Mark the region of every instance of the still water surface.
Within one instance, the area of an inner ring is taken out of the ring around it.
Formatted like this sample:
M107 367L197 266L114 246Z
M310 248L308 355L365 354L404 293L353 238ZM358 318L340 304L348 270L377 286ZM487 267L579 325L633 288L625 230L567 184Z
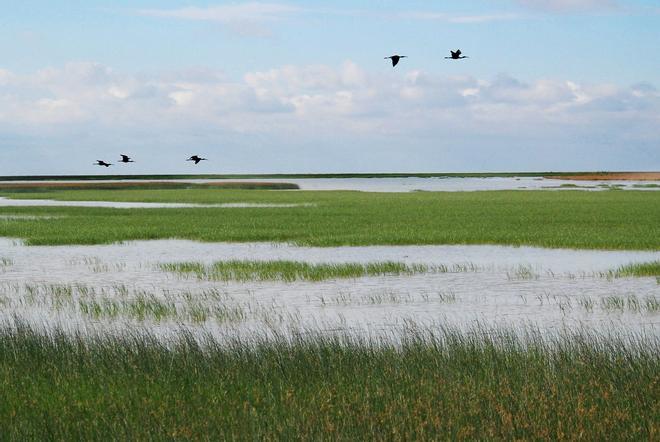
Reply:
M371 336L389 333L409 321L422 325L448 325L467 329L476 325L515 328L531 326L550 332L565 328L640 332L658 336L660 332L660 309L647 308L660 302L660 283L654 278L609 278L601 273L629 263L660 260L660 252L554 250L524 247L476 246L388 246L317 248L263 243L248 244L202 243L175 240L130 242L123 244L92 246L25 246L11 239L0 239L0 301L3 305L1 318L19 317L45 328L60 326L84 330L142 328L167 335L182 326L201 332L239 334L267 330L285 333L295 330L343 330ZM330 280L319 282L235 282L205 281L161 271L157 264L190 261L206 263L231 259L268 260L291 260L318 263L393 261L449 267L447 272L433 272L409 276L388 276ZM94 290L93 300L97 303L118 303L144 296L172 303L182 312L195 308L240 310L241 314L229 321L218 316L194 320L187 312L161 318L139 317L122 310L115 315L92 316L81 309L91 296L78 291L64 299L56 287L68 285Z

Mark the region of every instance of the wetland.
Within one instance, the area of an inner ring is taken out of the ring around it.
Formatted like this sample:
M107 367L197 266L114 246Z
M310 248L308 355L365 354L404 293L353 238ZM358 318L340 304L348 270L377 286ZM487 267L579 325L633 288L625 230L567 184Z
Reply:
M112 188L0 193L21 206L0 206L0 376L6 400L0 408L0 424L9 438L97 438L109 432L128 438L183 438L205 433L220 438L252 437L433 438L442 435L460 438L560 438L586 431L604 437L616 434L649 439L658 432L660 353L660 202L655 191L524 190L471 192L383 192L208 189L120 189ZM135 207L41 206L43 200L54 203L101 202Z

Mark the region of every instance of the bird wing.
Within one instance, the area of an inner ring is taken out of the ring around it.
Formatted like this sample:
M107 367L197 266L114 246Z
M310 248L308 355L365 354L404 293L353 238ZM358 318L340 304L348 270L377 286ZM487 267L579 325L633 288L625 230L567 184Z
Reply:
M121 156L123 161L126 161L130 159L127 155L122 154L119 156Z
M459 56L463 53L461 51L460 49L456 51L456 55Z

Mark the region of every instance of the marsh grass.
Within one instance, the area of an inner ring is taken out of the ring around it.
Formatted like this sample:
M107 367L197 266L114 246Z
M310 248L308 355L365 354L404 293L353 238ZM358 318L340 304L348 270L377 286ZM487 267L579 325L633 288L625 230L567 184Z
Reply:
M100 183L96 182L70 183L59 182L45 183L4 183L0 182L0 192L11 194L40 193L63 191L89 190L96 191L121 190L198 190L202 189L233 190L296 190L300 188L297 184L287 183L255 182L230 182L230 181L210 183L166 182L152 182L148 181L138 182L108 182Z
M634 263L621 266L615 270L608 271L604 276L613 278L628 277L660 277L660 260L655 261L644 263Z
M617 296L608 296L601 299L601 305L604 310L618 311L622 312L625 310L626 304L625 298Z
M208 265L193 262L181 263L166 263L158 265L161 270L178 274L183 276L191 275L201 280L230 281L282 281L286 282L303 281L312 281L316 282L330 279L349 278L356 278L368 276L401 275L410 275L429 272L430 267L422 264L408 264L388 261L363 264L359 263L321 263L317 264L302 262L281 260L265 261L232 260L228 261L221 261Z
M639 184L637 183L638 184L633 184L632 187L636 188L647 189L651 189L660 188L660 184L652 183Z
M650 313L655 313L660 312L660 299L653 297L649 297L644 300L644 306L646 310Z
M634 295L620 296L610 295L600 299L600 306L602 311L606 312L650 314L656 314L660 309L660 301L657 297L651 296L647 296L643 298ZM591 297L582 297L577 299L577 304L587 312L592 313L597 304ZM571 309L573 305L569 302L564 305Z
M537 280L540 278L540 274L535 270L533 266L529 265L519 265L515 269L506 272L507 279L511 281L516 280Z
M43 308L57 312L79 315L84 319L101 320L129 320L139 322L147 321L157 323L165 321L200 323L212 320L219 324L238 323L252 319L267 320L273 322L272 318L278 313L275 308L266 308L256 303L239 303L233 298L214 289L207 289L196 293L182 292L173 293L166 291L159 293L130 289L123 285L117 285L107 288L95 288L80 284L50 284L29 283L25 284L0 284L0 292L3 307L8 308L16 307Z
M152 209L118 209L83 207L0 207L0 215L6 214L54 217L47 220L7 220L0 223L0 237L23 238L30 245L97 244L136 240L179 238L203 241L252 242L277 242L316 246L431 244L480 244L527 245L557 248L649 250L660 250L660 193L637 190L618 192L491 191L487 192L422 192L395 194L333 191L295 191L221 190L200 189L188 190L72 190L20 195L20 198L45 198L63 200L212 204L240 203L279 204L314 204L302 207L270 208L266 217L262 208L245 208L230 213L222 208Z
M167 342L148 334L128 331L122 337L88 336L56 330L46 335L20 323L0 328L0 381L4 387L0 412L0 431L7 440L91 440L113 438L137 440L171 439L254 440L316 440L529 439L558 440L579 437L595 440L614 439L653 440L659 432L660 348L656 337L605 335L571 332L549 339L532 332L523 337L507 331L476 329L465 332L448 329L428 331L411 326L399 344L371 341L358 336L310 334L218 341L210 337L196 338L184 332Z

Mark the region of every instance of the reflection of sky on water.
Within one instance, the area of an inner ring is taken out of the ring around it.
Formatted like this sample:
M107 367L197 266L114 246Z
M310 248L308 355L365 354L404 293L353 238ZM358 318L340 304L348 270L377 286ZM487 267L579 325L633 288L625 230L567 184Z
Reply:
M412 177L403 178L314 178L298 179L294 178L260 179L231 179L227 180L209 179L163 180L154 180L160 182L188 182L200 184L225 181L238 182L283 182L297 184L301 190L352 190L372 192L448 191L468 191L511 190L526 189L530 190L551 189L582 190L607 190L612 186L626 189L647 190L660 190L658 187L635 187L653 184L660 184L660 182L638 181L580 181L556 179L546 179L538 177L507 177L473 178L437 177L428 178ZM127 182L112 180L98 180L92 181L66 181L72 183L84 183L92 185L96 183ZM52 181L38 181L42 183L48 183ZM139 182L150 182L147 180Z
M359 333L380 334L403 326L408 319L423 325L452 325L467 328L477 324L518 328L531 325L547 330L582 327L598 330L609 329L640 331L657 335L660 324L660 312L646 309L645 300L660 300L660 286L654 278L607 278L598 274L625 264L660 259L660 252L587 251L489 246L376 246L366 247L310 248L267 243L249 244L202 243L175 240L130 242L122 245L81 246L24 246L12 240L0 239L0 256L8 263L0 268L0 294L3 299L3 318L17 316L48 328L58 324L83 328L88 331L129 326L165 333L184 325L200 331L245 333L256 330L301 330L305 329L350 330ZM388 276L308 282L233 282L201 281L160 271L157 263L191 261L208 263L228 259L289 260L313 262L368 262L388 260L448 267L448 272L434 272L409 276ZM53 301L27 302L27 285L45 287L56 284L95 288L97 300L135 297L140 292L184 306L192 299L201 305L236 306L246 312L245 320L224 325L212 319L202 323L191 322L186 316L169 318L157 323L120 315L114 318L91 318L81 313L75 302L56 308ZM607 298L622 299L624 308L608 306ZM222 296L214 298L203 295L213 290Z

